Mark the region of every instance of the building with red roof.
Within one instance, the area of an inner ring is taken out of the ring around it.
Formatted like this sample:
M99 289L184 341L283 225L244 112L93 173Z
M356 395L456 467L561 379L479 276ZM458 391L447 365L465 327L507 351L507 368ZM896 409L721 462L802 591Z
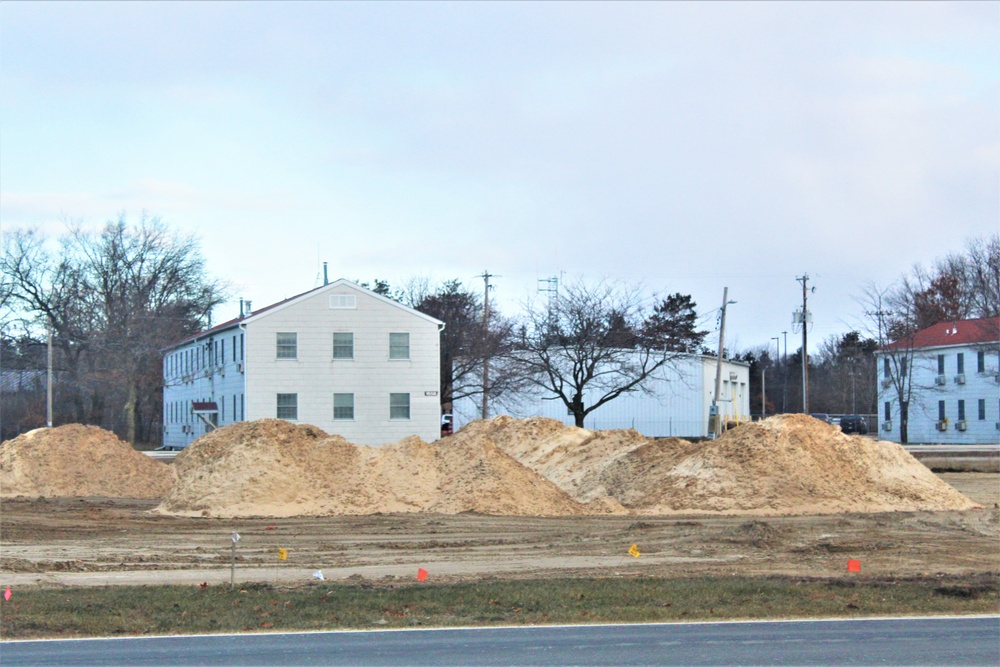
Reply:
M991 444L1000 442L1000 316L939 323L917 332L911 337L890 343L877 353L879 370L880 438L896 442L904 441L912 443Z

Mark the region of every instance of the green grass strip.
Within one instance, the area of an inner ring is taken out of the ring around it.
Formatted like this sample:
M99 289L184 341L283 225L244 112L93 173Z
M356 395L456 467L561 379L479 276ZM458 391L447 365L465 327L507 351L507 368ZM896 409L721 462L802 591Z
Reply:
M89 587L51 589L30 587L17 589L9 601L0 601L0 638L9 639L200 633L430 627L527 624L629 623L707 620L977 614L1000 612L1000 574L991 573L962 576L944 576L901 579L845 578L820 580L776 577L654 578L585 578L392 585L367 583L316 582L292 588L265 584L199 586Z

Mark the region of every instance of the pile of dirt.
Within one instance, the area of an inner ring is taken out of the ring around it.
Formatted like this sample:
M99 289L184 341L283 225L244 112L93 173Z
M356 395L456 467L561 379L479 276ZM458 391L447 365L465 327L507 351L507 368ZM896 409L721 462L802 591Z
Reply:
M162 498L174 483L174 472L170 466L152 459L118 438L115 434L95 426L70 424L53 428L36 429L0 444L0 497L27 496L31 497L94 496L137 498Z
M495 440L507 453L546 477L580 502L597 502L602 494L636 514L709 513L769 515L968 509L976 505L942 481L897 444L845 435L836 427L804 415L780 415L761 422L743 425L714 440L694 444L680 439L652 440L632 431L593 432L566 427L553 420L513 420L501 417L473 425L472 436Z
M351 444L338 435L329 435L314 426L292 424L283 420L268 419L225 426L201 437L179 454L175 462L178 482L156 510L167 515L229 517L248 516L352 515L399 512L478 513L504 515L552 516L588 513L586 509L551 482L521 464L487 440L461 444L444 441L429 444L414 436L378 448Z
M592 431L566 426L552 419L499 417L472 423L454 435L429 444L414 436L380 447L359 446L312 426L271 419L233 424L204 435L178 455L173 467L154 461L101 428L78 425L32 431L0 445L0 495L163 498L157 512L173 515L226 517L253 516L346 515L421 512L540 516L697 513L767 515L969 509L977 505L943 482L897 444L844 435L837 428L804 415L780 415L758 423L745 424L712 441L693 443L678 439L652 440L633 430Z

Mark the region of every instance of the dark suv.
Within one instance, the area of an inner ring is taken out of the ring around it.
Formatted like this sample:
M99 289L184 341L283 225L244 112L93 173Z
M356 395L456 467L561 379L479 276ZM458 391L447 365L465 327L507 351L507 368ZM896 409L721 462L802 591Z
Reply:
M869 431L867 423L864 417L860 415L846 415L841 417L840 424L841 429L843 433L866 435Z

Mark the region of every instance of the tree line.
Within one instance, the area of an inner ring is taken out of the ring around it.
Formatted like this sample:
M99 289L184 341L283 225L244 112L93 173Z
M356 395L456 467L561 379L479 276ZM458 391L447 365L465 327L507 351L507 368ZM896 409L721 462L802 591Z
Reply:
M57 392L53 402L53 424L73 422L106 427L130 442L157 442L162 418L162 378L160 350L172 342L198 332L210 324L212 309L226 300L226 284L209 278L197 239L171 231L160 219L145 217L130 225L123 214L94 232L72 223L58 240L56 253L38 229L19 229L5 235L0 266L1 377L9 381L18 371L46 369L47 341L51 340ZM22 400L4 403L2 433L4 438L46 423L46 403L24 395L44 390L37 381L16 392Z
M17 229L4 236L0 268L0 379L6 387L0 425L2 439L45 424L44 378L39 374L46 366L46 343L51 336L55 374L54 423L75 422L103 426L132 443L159 443L162 420L162 348L212 326L212 310L230 298L229 285L210 276L196 239L173 231L159 219L145 216L131 224L123 213L94 232L71 223L53 246L37 229ZM361 285L447 323L441 335L441 396L444 409L463 399L502 408L528 390L540 390L562 402L579 427L594 410L626 393L652 391L650 380L686 353L716 354L703 345L708 332L700 330L696 302L682 292L650 298L642 285L577 280L559 286L557 296L526 301L519 316L508 316L491 306L488 318L483 294L455 279L435 285L415 278L397 289L380 279ZM944 318L996 315L1000 283L1000 243L995 236L970 242L962 253L948 256L927 269L918 267L887 288L868 287L859 301L867 314L858 330L825 341L810 361L810 403L815 411L835 413L874 413L876 396L875 350L888 341ZM781 356L766 345L728 355L751 364L751 406L763 405L769 413L801 410L800 350Z

